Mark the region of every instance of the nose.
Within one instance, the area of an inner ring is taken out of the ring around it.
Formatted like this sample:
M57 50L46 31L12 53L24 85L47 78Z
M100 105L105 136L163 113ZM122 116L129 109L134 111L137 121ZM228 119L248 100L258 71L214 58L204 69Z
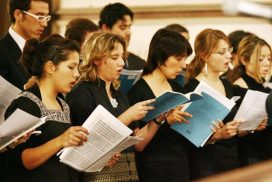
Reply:
M232 53L229 51L228 50L225 54L225 56L227 59L231 59L232 57Z
M123 67L125 64L125 62L123 58L121 57L118 62L118 65Z
M129 26L126 30L126 35L131 35L131 28Z
M80 75L78 69L75 69L74 74L73 76L77 79L78 79Z
M43 27L47 27L48 26L48 22L46 21L41 21L40 23Z

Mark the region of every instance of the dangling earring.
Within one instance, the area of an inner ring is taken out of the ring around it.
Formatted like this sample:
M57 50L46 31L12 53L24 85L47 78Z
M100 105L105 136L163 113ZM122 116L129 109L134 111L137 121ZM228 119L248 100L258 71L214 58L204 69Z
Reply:
M208 68L207 63L205 63L204 68L204 73L206 77L208 74Z

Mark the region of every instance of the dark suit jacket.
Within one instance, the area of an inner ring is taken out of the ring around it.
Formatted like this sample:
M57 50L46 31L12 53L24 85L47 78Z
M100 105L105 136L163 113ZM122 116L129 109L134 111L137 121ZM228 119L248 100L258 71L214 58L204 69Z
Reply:
M27 81L30 76L27 73L23 67L23 66L18 63L22 53L19 47L15 41L11 36L9 33L7 35L3 37L0 41L0 75L3 77L12 84L19 88L19 89L23 90L23 86Z
M145 65L145 61L143 59L136 55L130 52L129 53L126 64L124 68L128 70L139 70L143 69Z

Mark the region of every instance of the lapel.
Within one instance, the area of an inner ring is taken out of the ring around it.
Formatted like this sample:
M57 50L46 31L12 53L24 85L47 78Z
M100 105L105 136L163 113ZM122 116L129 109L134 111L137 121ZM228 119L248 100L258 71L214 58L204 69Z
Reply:
M15 66L18 67L18 68L22 73L25 77L26 79L29 78L29 75L21 64L19 64L19 61L22 54L22 52L19 47L15 41L11 36L9 33L8 33L5 38L5 42L9 52L9 56L10 55L12 59L11 59L14 63Z

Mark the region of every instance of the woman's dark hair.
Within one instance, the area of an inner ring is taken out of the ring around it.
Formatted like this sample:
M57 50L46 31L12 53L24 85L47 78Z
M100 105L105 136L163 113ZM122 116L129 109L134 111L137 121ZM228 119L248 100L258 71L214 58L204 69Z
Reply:
M52 61L57 66L60 62L65 61L68 59L69 53L74 52L78 52L79 54L80 48L79 46L75 41L66 39L60 36L60 35L55 34L50 36L46 39L45 40L40 42L39 40L35 39L31 39L27 41L23 50L22 56L20 61L28 72L33 76L41 77L43 73L43 68L45 64L48 61Z
M155 33L151 41L149 48L148 56L146 65L143 72L143 75L149 74L153 72L159 65L164 65L167 59L172 56L188 56L192 53L192 49L191 46L187 40L180 33L162 28Z

